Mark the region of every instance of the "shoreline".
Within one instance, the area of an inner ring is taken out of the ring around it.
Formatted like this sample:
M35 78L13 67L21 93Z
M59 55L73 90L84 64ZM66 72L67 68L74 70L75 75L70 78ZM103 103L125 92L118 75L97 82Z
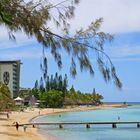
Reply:
M115 108L119 108L126 107L129 105L119 104L121 103L117 104L105 104L97 106L91 106L93 105L85 106L75 106L71 107L69 106L65 108L57 108L51 109L53 108L46 108L48 109L55 110L51 112L45 114L43 113L39 115L35 116L28 121L29 122L33 121L34 119L41 116L45 116L49 114L61 113L68 112L77 112L81 111L94 110L104 109ZM45 108L43 111L46 110Z
M33 128L29 127L26 129L26 132L24 132L23 127L19 127L19 128L18 132L15 127L9 127L5 125L12 125L14 121L15 122L22 123L26 123L30 121L32 121L37 117L44 115L52 114L56 113L65 112L75 112L79 111L94 110L99 109L114 108L123 107L127 107L127 105L121 104L102 104L104 105L94 106L76 106L70 107L72 106L68 106L65 108L53 108L55 109L49 108L42 109L36 108L29 108L27 109L23 112L11 112L10 117L9 119L6 119L6 116L2 116L0 119L1 124L0 127L0 139L7 140L43 140L49 140L49 137L47 138L38 133L38 132L37 128Z

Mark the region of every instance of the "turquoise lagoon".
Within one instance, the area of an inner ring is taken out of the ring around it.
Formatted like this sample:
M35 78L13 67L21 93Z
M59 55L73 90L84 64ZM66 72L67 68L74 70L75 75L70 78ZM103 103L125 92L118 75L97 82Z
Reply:
M140 140L140 128L139 128L134 124L120 124L116 126L118 127L113 129L111 125L91 125L91 128L86 128L86 126L84 125L67 125L63 127L65 128L59 129L58 125L54 126L39 126L38 130L41 135L48 137L53 140ZM94 110L75 112L67 112L63 113L51 114L46 116L42 116L35 119L34 121L39 122L79 122L106 121L140 121L140 105L136 105L129 106L125 108L116 108L106 109ZM118 120L118 115L120 118L120 120Z

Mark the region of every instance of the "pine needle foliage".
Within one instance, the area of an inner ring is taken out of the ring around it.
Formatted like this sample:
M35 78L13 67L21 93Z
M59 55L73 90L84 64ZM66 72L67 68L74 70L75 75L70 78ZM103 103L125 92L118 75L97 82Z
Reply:
M18 31L24 32L27 36L31 37L35 37L39 43L43 44L43 57L41 67L43 74L44 79L48 78L47 77L47 68L48 70L47 61L47 57L44 52L47 50L51 53L60 69L62 68L61 49L64 49L68 54L71 60L70 70L71 76L75 77L77 73L77 64L79 64L81 71L88 71L92 75L94 75L94 67L88 53L93 53L94 57L96 57L97 63L102 74L106 82L113 80L116 86L120 88L122 87L122 83L117 76L115 68L107 54L104 51L104 45L106 41L112 42L113 36L107 33L102 32L99 30L101 25L103 21L103 18L100 18L93 22L85 29L81 28L82 29L76 31L75 35L70 35L70 26L68 20L74 17L74 11L76 6L79 2L79 0L65 0L54 4L51 0L42 0L36 1L32 0L28 0L26 3L25 0L0 0L0 25L4 25L8 28L9 32L9 36L11 39L15 39L14 34ZM64 34L58 34L52 31L49 27L48 22L54 22L55 26L62 30Z

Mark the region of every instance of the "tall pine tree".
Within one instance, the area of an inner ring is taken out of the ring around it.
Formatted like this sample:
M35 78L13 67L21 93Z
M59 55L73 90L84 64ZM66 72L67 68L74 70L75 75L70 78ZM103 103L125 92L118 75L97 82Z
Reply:
M50 89L50 81L49 76L47 76L46 85L46 91L48 92Z
M40 80L40 84L39 88L40 92L41 93L45 92L43 79L41 76Z

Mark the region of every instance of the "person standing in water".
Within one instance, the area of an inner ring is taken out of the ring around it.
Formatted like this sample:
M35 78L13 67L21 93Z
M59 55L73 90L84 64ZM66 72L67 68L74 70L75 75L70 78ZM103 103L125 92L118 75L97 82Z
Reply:
M120 116L118 116L118 120L120 120Z

